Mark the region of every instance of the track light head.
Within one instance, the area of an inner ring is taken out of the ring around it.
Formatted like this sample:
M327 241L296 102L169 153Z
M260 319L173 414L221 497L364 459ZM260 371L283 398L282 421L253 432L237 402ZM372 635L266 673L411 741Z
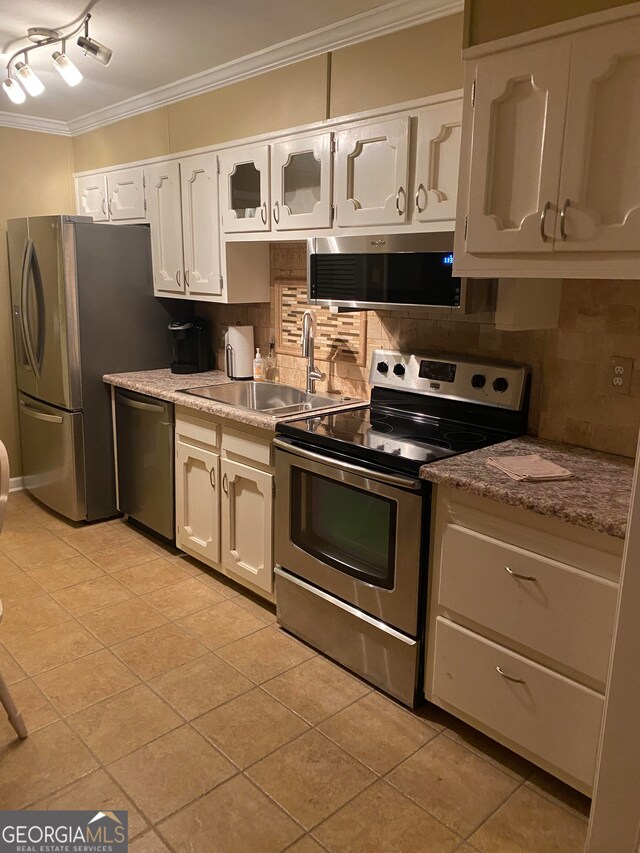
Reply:
M111 60L113 51L95 40L86 35L80 35L77 40L77 45L84 51L85 55L94 58L103 65L107 66Z
M11 101L15 104L21 104L25 102L26 96L24 91L16 80L9 77L2 84L3 89Z
M29 65L23 62L17 62L15 66L17 78L29 95L35 97L42 93L45 87L37 75L33 71Z

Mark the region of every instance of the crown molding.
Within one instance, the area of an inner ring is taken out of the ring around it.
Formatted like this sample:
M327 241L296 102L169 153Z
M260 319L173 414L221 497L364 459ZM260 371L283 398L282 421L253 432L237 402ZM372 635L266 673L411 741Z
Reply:
M205 93L296 62L457 13L463 10L463 0L396 0L388 4L280 43L271 47L125 100L65 122L0 111L0 126L73 136L197 95Z
M62 121L8 112L4 111L0 111L0 127L5 127L29 131L46 133L67 136L73 135L68 124Z

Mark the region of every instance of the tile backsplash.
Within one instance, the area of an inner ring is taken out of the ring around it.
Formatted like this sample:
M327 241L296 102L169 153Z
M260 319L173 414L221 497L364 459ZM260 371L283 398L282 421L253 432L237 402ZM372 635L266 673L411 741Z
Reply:
M418 315L409 311L369 312L367 319L367 360L376 347L422 351L436 350L524 363L531 368L533 380L528 431L543 438L634 457L640 420L640 286L639 282L567 280L563 282L560 320L558 329L523 332L496 331L490 315L453 320ZM253 324L256 343L266 352L276 324L276 282L306 278L306 259L304 243L274 244L271 248L271 304L206 306L212 324L213 346L222 365L222 332L231 323ZM369 397L368 368L339 360L318 361L327 378L317 384L318 390L330 390L364 398ZM634 359L629 395L612 390L607 378L611 356ZM305 361L301 356L280 354L277 360L280 381L300 387L305 385Z

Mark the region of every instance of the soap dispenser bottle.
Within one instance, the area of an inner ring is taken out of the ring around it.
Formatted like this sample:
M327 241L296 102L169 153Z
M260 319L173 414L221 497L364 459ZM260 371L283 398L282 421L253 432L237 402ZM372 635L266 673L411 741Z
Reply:
M253 361L253 377L254 381L264 381L264 361L260 353L260 348L257 348L255 357Z

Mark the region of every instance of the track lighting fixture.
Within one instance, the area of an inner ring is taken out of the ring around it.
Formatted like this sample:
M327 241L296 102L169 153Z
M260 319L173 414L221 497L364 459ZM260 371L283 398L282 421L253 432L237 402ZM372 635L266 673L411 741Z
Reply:
M18 51L10 57L6 67L6 78L2 85L3 90L14 104L23 104L26 99L25 92L34 97L42 93L45 87L28 62L28 53L42 47L61 44L61 51L55 50L51 55L56 69L68 85L72 87L78 85L83 80L83 75L66 53L66 41L84 30L83 34L78 37L77 44L82 50L85 56L89 56L104 65L108 65L112 56L112 50L89 36L89 22L91 15L87 14L79 26L67 32L38 27L30 28L27 34L32 44ZM14 61L21 56L23 61Z

